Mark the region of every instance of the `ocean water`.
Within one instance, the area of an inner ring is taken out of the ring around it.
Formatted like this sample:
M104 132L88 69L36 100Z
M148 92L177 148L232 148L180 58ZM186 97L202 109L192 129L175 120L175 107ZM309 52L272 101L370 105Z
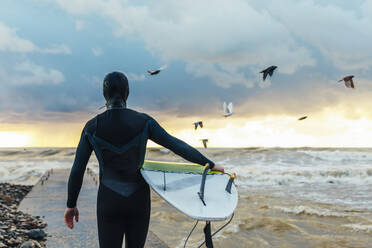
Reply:
M234 172L238 175L236 183L241 198L233 222L215 237L218 247L372 247L372 148L229 148L199 150L216 163L224 166L228 172ZM52 168L71 168L76 149L68 148L15 148L13 149L0 149L0 181L24 184L35 184L44 172ZM180 214L156 196L153 195L152 222L157 228L156 233L172 247L183 247L184 238L193 224L192 220ZM167 161L185 161L166 149L149 148L146 157L147 159ZM98 163L93 154L88 166L98 172ZM198 233L190 239L190 247L195 246L202 238ZM182 227L169 236L169 227L173 224Z

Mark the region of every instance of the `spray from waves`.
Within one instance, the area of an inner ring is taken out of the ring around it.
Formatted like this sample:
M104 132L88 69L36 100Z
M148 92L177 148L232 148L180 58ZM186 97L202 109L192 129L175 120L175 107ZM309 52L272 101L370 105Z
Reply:
M72 159L75 154L75 148L2 148L0 151L0 161L4 161L35 160L41 160L50 159L57 160L68 159Z
M324 165L304 166L277 166L273 165L272 167L264 166L236 166L232 165L228 162L220 162L220 164L226 164L225 166L228 171L235 171L238 175L237 183L242 187L263 186L288 185L319 184L340 184L361 185L372 184L372 170L371 166L367 165L353 166L349 165L333 166Z
M296 166L300 165L309 166L320 164L325 165L348 165L352 164L363 165L371 165L372 159L372 148L356 148L352 149L350 148L346 149L316 148L265 148L247 149L243 148L241 149L227 149L206 151L206 154L211 155L211 157L217 161L227 161L234 165L253 165L270 166L275 165L279 166L283 165L288 166Z
M235 171L238 175L237 182L240 187L244 188L274 186L290 186L313 185L340 185L363 186L372 184L372 149L368 148L341 149L321 148L293 148L289 149L281 148L254 148L244 149L237 149L207 150L206 155L213 158L215 162L225 166L228 171Z
M4 163L3 161L0 161L0 182L6 182L16 184L32 185L36 184L45 172L51 169L71 169L72 165L72 161L16 161ZM95 173L98 173L98 162L94 161L88 165L92 168Z
M0 181L13 183L18 184L25 184L30 185L35 184L46 171L50 169L54 169L71 168L71 163L62 162L56 161L50 162L52 161L13 161L4 163L2 160L0 163Z
M72 165L75 153L75 148L69 148L14 148L8 149L0 149L0 182L7 182L17 184L33 185L38 181L45 172L51 169L70 169ZM92 155L89 166L98 168L96 160Z

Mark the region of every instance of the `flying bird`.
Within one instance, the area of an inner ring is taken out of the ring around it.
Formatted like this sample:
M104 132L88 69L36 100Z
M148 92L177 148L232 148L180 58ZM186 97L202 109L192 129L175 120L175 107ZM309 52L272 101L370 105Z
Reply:
M304 116L302 117L301 117L297 120L300 121L301 121L307 118L309 116Z
M160 73L160 71L161 71L167 68L167 65L164 65L158 69L154 71L148 70L147 71L149 75L156 75Z
M223 104L224 117L227 117L232 115L233 113L233 103L231 102L227 105L225 101Z
M263 73L263 81L265 81L265 80L268 74L269 76L270 74L270 78L272 76L274 71L277 67L278 66L271 66L261 71L260 73Z
M344 81L346 87L349 88L353 88L353 89L355 88L354 85L353 79L354 75L349 75L351 76L347 76L337 82L340 82Z
M198 128L199 125L201 129L202 127L203 129L203 122L201 121L196 122L193 123L196 131L197 127Z
M203 144L204 148L207 148L207 144L209 140L207 139L201 139L201 140Z

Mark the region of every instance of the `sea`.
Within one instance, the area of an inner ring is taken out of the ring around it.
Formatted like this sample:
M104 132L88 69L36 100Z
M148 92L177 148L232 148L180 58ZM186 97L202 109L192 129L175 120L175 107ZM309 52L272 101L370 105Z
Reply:
M326 248L341 247L372 247L372 148L270 148L254 147L252 148L217 148L199 149L199 151L216 163L225 167L227 172L238 174L235 181L239 194L239 203L233 219L229 225L214 236L215 247L322 247ZM75 154L75 148L1 148L0 153L0 182L34 185L48 169L71 168ZM183 247L185 239L194 224L193 220L181 214L153 193L151 221L152 230L171 247ZM186 161L165 148L147 148L146 159L154 160L183 162ZM196 229L189 239L187 247L197 247L203 240L202 231L203 223L199 223ZM87 166L98 174L98 163L93 153ZM212 223L212 230L216 230L226 222Z

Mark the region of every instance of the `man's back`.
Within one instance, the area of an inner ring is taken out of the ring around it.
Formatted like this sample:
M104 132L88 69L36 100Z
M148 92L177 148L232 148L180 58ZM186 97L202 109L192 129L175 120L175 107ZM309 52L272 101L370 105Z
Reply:
M150 117L146 114L140 113L130 109L124 108L113 108L106 111L98 115L94 118L88 122L90 126L95 124L95 118L97 118L97 126L96 135L99 137L116 146L121 146L127 143L141 133Z
M147 115L125 108L112 108L98 115L89 121L88 122L84 131L95 137L96 153L100 153L99 160L101 172L106 171L100 176L104 176L104 182L111 181L107 184L113 184L117 185L120 182L135 182L140 183L142 178L139 172L139 168L143 159L146 142L148 134L148 130L145 128L151 118ZM109 144L117 148L124 148L126 152L118 152L113 149L101 149L98 139ZM111 186L115 191L123 191L123 188Z

